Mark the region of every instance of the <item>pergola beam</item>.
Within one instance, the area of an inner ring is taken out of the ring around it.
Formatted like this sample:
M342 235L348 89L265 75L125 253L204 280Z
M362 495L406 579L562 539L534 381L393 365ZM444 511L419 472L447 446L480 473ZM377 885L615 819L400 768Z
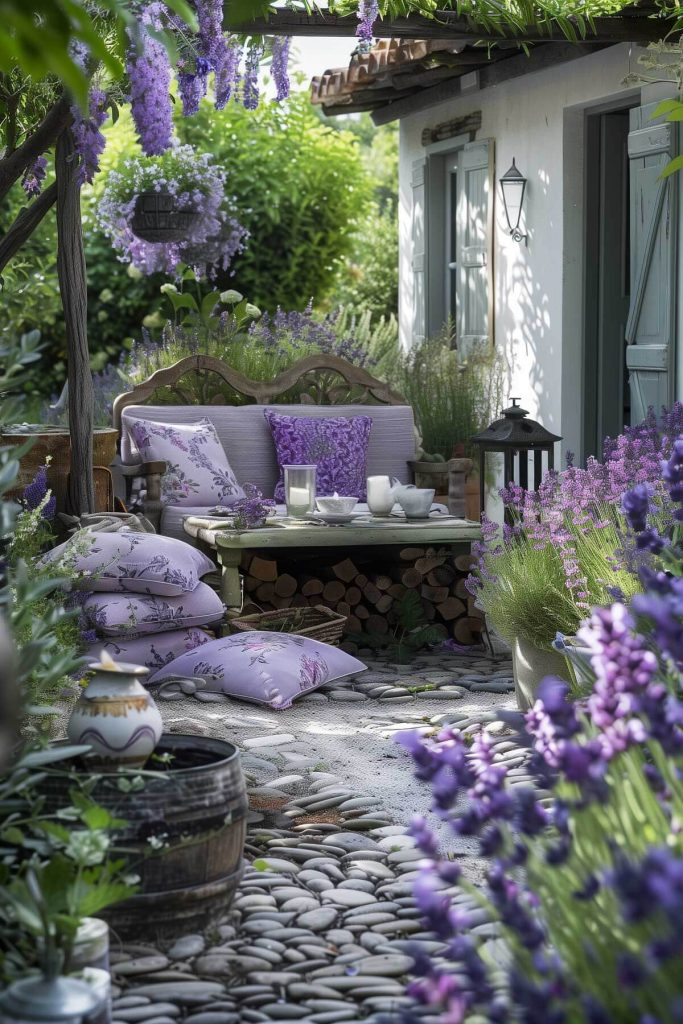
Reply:
M439 12L439 16L432 19L412 14L406 17L378 19L373 29L375 37L406 39L465 39L487 42L511 41L519 43L536 42L567 42L567 35L556 25L549 25L546 31L534 25L520 31L502 35L482 28L469 19L445 12ZM228 23L229 30L240 33L318 37L324 36L355 37L358 24L356 15L335 15L324 11L308 14L287 9L277 9L267 18L260 17L238 24ZM654 42L666 35L670 27L666 20L632 15L597 17L593 21L594 27L581 42L587 43Z

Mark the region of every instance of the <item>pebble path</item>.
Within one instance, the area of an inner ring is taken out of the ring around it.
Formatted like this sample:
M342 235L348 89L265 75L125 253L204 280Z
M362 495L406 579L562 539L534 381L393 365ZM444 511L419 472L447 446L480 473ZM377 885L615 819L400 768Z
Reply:
M404 824L396 824L374 795L371 776L363 791L343 777L300 759L291 764L286 755L300 746L283 713L280 735L229 737L239 743L251 802L243 879L226 919L204 934L185 935L170 945L112 944L113 1024L254 1024L283 1021L323 1024L360 1020L373 1024L395 1020L409 1002L405 990L413 960L409 951L416 943L446 969L455 970L442 956L446 946L423 928L411 891L420 858ZM305 701L411 702L411 708L381 719L388 748L394 731L416 727L415 708L426 685L428 693L465 691L508 694L512 686L509 661L464 655L422 657L405 673L375 656L370 673L322 688ZM460 714L445 710L420 721L421 729L434 729L449 721L470 734L487 725L495 735L496 757L512 770L515 782L525 782L525 751L516 747L494 710ZM471 911L472 932L497 960L495 925L457 886L444 887L460 908ZM422 1007L416 1009L426 1022L435 1021Z

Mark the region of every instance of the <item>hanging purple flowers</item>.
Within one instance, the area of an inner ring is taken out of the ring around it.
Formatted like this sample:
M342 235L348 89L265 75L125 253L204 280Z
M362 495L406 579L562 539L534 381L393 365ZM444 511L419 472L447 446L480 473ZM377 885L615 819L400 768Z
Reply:
M357 37L365 44L371 44L374 33L374 25L379 16L379 7L378 0L359 0L358 11L358 19L359 23L356 32Z
M200 101L207 94L208 75L212 68L211 62L207 58L197 57L194 72L178 72L177 77L178 85L182 103L183 116L192 116L198 112Z
M249 110L257 109L259 101L259 67L264 50L263 43L251 40L245 60L245 69L243 79L243 86L242 97L244 107Z
M231 39L226 45L226 52L224 60L220 66L216 68L214 85L215 91L215 108L222 111L236 91L239 80L239 67L242 55L242 45L235 39Z
M143 9L140 21L140 31L132 41L127 60L127 70L130 81L130 99L133 118L143 151L147 156L160 155L170 146L172 134L172 115L170 95L171 70L166 49L162 43L147 31L147 26L161 31L167 11L164 4L155 0Z
M92 88L89 95L88 113L86 117L78 106L72 106L73 122L72 130L75 147L80 159L77 177L79 184L92 183L94 176L99 170L99 160L106 144L106 139L100 130L108 115L106 108L107 96L101 89Z
M45 156L39 156L34 162L32 166L25 171L22 180L22 187L29 198L34 198L40 194L46 174L47 166L47 160Z
M290 83L288 71L288 64L291 42L291 37L287 36L278 37L274 40L272 50L272 63L271 67L273 79L276 87L276 101L281 102L289 96L290 87Z

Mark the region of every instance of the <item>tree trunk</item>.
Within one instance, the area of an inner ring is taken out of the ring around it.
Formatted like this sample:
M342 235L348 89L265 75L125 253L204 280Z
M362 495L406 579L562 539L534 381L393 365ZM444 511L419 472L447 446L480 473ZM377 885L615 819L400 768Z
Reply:
M57 264L60 290L65 319L68 369L68 407L71 442L71 466L68 493L68 511L75 515L94 511L93 457L92 448L93 424L93 388L87 337L87 287L80 204L80 188L76 180L77 164L72 134L68 128L57 139L55 167L57 186L57 221L58 241Z
M9 155L0 160L0 201L6 195L14 184L21 177L25 170L35 162L36 158L46 153L69 125L72 118L69 101L64 97L60 97L48 111L40 125L28 137L25 142Z
M57 191L55 182L48 187L44 189L38 197L26 207L22 209L4 235L0 239L0 274L9 261L28 239L41 222L47 213L55 203Z

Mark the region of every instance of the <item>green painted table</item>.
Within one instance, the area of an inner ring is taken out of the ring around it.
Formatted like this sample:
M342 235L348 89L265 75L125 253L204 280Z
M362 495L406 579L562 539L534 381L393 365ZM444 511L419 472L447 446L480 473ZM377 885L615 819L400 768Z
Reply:
M481 527L477 522L447 517L408 522L397 519L373 519L369 517L355 520L348 524L331 526L312 524L292 525L290 521L278 522L277 516L269 520L264 528L242 531L233 529L230 519L221 520L187 516L184 521L184 531L215 551L221 568L221 594L230 614L241 610L242 598L239 571L243 550L256 550L306 548L336 548L343 551L359 547L388 546L420 546L436 544L452 548L455 554L469 554L472 541L481 539Z

